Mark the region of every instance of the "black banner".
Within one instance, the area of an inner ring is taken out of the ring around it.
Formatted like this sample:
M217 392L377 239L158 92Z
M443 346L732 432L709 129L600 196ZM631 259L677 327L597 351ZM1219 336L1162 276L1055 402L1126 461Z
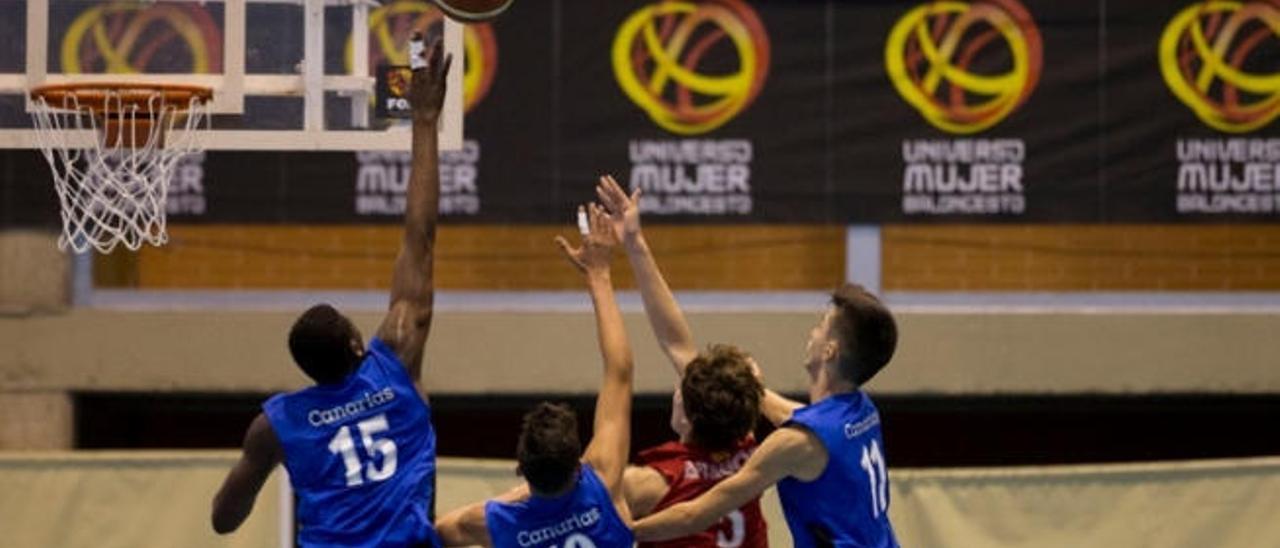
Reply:
M442 213L449 222L567 222L576 203L591 199L594 177L605 172L643 193L642 209L649 218L670 222L1089 222L1270 221L1280 219L1280 137L1272 125L1280 109L1280 0L1107 2L1045 0L895 1L775 0L546 0L518 2L494 22L467 27L466 146L442 158ZM172 222L399 222L409 170L409 153L211 152L185 160L176 171L168 205ZM47 169L35 151L0 152L0 225L57 222ZM429 9L424 0L389 2L369 19L394 41L372 41L371 64L401 64L395 52ZM285 67L297 52L261 49L250 62L257 67ZM340 13L328 17L331 36L349 36L349 18ZM330 72L341 72L343 40L330 42Z

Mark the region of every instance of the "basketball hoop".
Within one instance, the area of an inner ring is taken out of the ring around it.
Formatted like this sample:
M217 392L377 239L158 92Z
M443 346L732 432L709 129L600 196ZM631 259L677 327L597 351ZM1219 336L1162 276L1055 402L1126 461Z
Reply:
M106 254L119 244L136 251L144 242L159 246L166 242L166 197L173 170L179 159L202 148L197 136L209 127L212 89L199 86L161 84L77 83L39 86L31 91L32 115L41 150L50 166L59 200L63 231L58 242L59 249L71 248L78 253L93 248Z

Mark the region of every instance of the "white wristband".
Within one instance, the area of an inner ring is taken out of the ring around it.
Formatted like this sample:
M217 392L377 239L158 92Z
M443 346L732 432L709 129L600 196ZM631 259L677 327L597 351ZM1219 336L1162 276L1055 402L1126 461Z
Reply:
M590 228L587 215L585 211L579 210L577 214L577 221L579 230L582 235L586 236L590 234Z
M426 45L425 41L419 40L411 40L409 46L409 52L410 68L413 70L424 68L427 66L427 61L425 58Z

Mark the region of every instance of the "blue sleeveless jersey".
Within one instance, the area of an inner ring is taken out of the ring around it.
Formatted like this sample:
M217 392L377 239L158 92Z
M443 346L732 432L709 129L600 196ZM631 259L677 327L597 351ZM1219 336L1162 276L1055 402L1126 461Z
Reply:
M812 482L805 482L789 477L777 483L778 493L796 548L827 547L893 548L898 546L887 514L889 499L888 477L878 411L866 393L856 392L832 396L817 403L797 410L785 425L803 427L816 435L828 451L828 463L822 474Z
M532 495L526 501L508 504L492 500L486 503L485 512L488 531L495 548L631 548L634 543L633 534L619 516L602 481L587 463L580 465L576 486L569 493L553 498Z
M379 339L373 338L357 371L339 384L314 386L292 393L275 395L262 406L284 450L284 463L297 498L298 541L300 546L383 547L414 546L441 546L430 517L434 494L436 441L429 410L396 354Z

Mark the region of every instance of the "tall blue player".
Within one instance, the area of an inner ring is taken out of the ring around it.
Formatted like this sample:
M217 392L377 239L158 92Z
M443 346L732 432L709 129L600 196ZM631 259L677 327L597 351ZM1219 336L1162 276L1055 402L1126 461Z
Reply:
M897 329L891 313L876 297L859 286L847 284L835 291L831 302L819 323L811 330L806 347L805 369L809 376L810 405L803 406L766 389L763 414L780 428L768 436L740 470L696 499L669 507L634 523L634 532L639 540L666 540L702 530L776 483L781 504L796 548L852 547L865 548L896 548L898 544L888 517L889 495L884 445L878 411L868 395L860 388L888 363L896 349Z
M518 470L527 483L495 499L460 508L439 519L437 526L446 546L495 546L499 548L632 548L635 539L625 523L631 518L623 490L623 475L629 454L633 364L628 341L610 279L610 253L617 242L608 217L602 208L594 204L579 210L582 247L571 248L562 237L556 240L570 261L584 274L595 312L598 337L605 368L595 412L593 438L584 450L580 444L574 412L565 407L542 402L525 416L517 446Z
M298 544L303 547L381 547L440 546L432 525L435 475L435 435L428 406L419 389L422 356L433 313L433 253L438 212L439 181L437 129L451 57L444 57L438 40L426 52L414 51L410 99L413 109L412 165L401 248L393 272L389 313L366 348L354 323L327 304L314 306L297 318L287 340L295 362L317 385L269 399L244 436L243 453L213 500L212 521L214 531L223 534L236 530L249 515L257 495L273 468L283 461L297 497Z
M884 445L878 411L862 387L890 361L897 344L897 326L890 312L875 296L859 286L847 284L833 292L831 302L818 324L811 329L806 346L804 367L809 377L810 406L803 406L766 389L762 413L779 428L767 437L739 471L697 498L671 506L634 523L634 533L639 541L657 541L677 538L703 530L775 484L796 548L854 547L863 548L896 548L898 544L888 517L889 495ZM616 211L634 206L620 188L606 186L602 196Z

